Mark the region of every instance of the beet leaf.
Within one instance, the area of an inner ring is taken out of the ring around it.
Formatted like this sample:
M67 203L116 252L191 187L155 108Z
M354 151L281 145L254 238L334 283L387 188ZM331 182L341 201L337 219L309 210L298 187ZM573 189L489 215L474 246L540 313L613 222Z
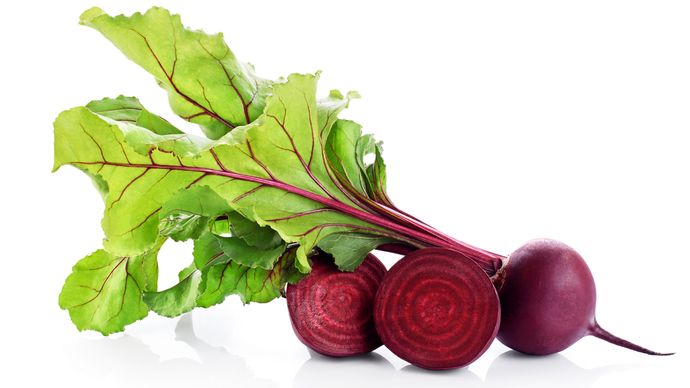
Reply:
M124 326L146 317L149 310L142 299L143 291L156 291L158 274L157 254L165 239L161 237L149 251L133 257L118 257L101 249L82 259L73 267L72 272L67 278L59 297L60 307L69 311L70 317L79 330L95 330L105 335L124 330Z
M222 33L209 35L201 31L192 31L183 26L178 15L172 15L163 8L153 7L144 14L136 13L129 17L122 15L111 17L99 8L89 9L80 16L80 24L94 28L110 41L130 59L154 76L158 85L167 92L170 105L176 115L199 125L208 138L218 139L233 129L252 122L263 113L266 98L270 93L271 81L256 77L252 66L237 59L224 41Z
M259 267L253 268L238 263L223 251L218 241L211 233L195 242L194 257L197 268L201 268L203 279L200 295L197 301L197 307L208 307L223 302L226 297L233 294L238 295L243 303L257 302L264 303L281 296L287 283L295 284L305 276L295 268L297 245L290 245L280 256L271 269L266 269Z
M92 101L85 106L89 110L102 116L117 121L132 123L139 127L148 129L153 132L160 135L177 134L184 134L184 133L159 116L150 112L143 107L137 98L120 95L114 99L108 98Z
M177 191L162 207L159 213L160 217L159 231L161 235L169 237L176 241L185 241L189 239L198 239L210 230L209 223L216 218L232 210L225 200L207 186L194 186L187 189Z

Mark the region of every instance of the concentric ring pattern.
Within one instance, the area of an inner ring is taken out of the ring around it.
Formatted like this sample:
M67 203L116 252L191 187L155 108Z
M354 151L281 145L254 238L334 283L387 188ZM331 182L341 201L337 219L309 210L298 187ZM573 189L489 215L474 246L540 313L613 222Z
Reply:
M374 315L376 326L383 342L394 354L415 365L429 369L453 369L468 365L484 353L496 336L500 319L500 305L496 291L488 276L472 261L459 253L443 249L429 248L413 252L395 264L389 271L379 289L375 302Z
M288 285L287 291L288 305L293 328L300 341L313 350L321 354L336 357L341 357L366 353L371 351L382 345L375 328L372 314L375 295L386 271L385 266L373 255L369 254L361 265L353 272L343 272L337 269L331 258L324 255L312 257L312 271L309 277L302 279L298 285Z

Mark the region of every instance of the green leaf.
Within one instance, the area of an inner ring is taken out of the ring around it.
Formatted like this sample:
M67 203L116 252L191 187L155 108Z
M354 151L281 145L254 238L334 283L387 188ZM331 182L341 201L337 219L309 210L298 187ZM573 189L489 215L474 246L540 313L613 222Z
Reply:
M136 98L120 96L115 99L105 98L101 100L95 100L86 105L87 109L96 114L110 124L117 124L125 135L125 141L133 147L141 155L147 156L151 148L150 143L156 143L159 150L181 156L188 156L197 157L205 148L209 148L216 143L204 137L186 134L158 116L146 110ZM142 128L149 131L141 131Z
M185 241L189 239L197 239L209 230L209 219L210 218L184 211L171 211L162 216L160 228L160 232L162 236L170 237L175 241Z
M295 266L297 246L292 246L284 251L271 269L253 268L239 264L223 252L218 241L212 235L208 234L195 242L195 261L198 266L201 262L205 263L202 271L203 283L199 288L202 292L197 301L198 307L209 307L224 301L227 296L234 294L238 295L244 304L252 302L265 303L281 296L287 283L295 284L305 276Z
M163 8L153 7L144 14L136 13L129 17L122 15L111 17L98 8L92 8L81 15L80 24L94 28L110 41L130 59L154 76L159 86L166 90L172 110L182 118L199 125L205 134L212 139L218 139L233 129L252 122L262 114L266 98L270 93L271 81L256 77L253 66L237 60L224 41L222 33L210 35L198 30L192 31L182 25L179 15L172 15Z
M153 311L162 316L169 317L175 317L190 311L196 307L196 303L199 293L199 285L201 282L201 272L197 270L193 270L175 286L160 292L146 292L143 296L143 302Z
M373 147L375 156L374 162L366 167L366 174L371 192L375 201L386 204L391 207L395 207L389 197L386 191L387 177L385 164L382 157L383 149L383 142L376 142Z
M222 236L229 237L233 235L232 226L231 222L229 217L218 217L217 219L211 221L209 225L211 233L218 236Z
M294 267L297 247L293 246L284 251L270 269L252 268L233 261L222 249L218 237L208 233L194 242L194 263L180 272L180 282L169 289L156 293L144 293L144 300L149 308L158 314L168 317L174 317L190 311L195 307L209 307L223 302L228 295L237 294L244 304L252 302L265 303L282 296L287 282L295 284L305 276Z
M298 243L297 265L305 273L310 269L307 255L320 239L332 233L359 232L384 236L395 235L406 241L403 237L363 219L378 220L375 215L367 214L354 197L340 185L326 161L319 132L318 105L315 96L317 75L290 75L288 83L274 85L274 94L267 99L266 113L246 130L246 141L238 145L218 144L212 148L204 149L195 157L183 157L163 149L181 141L158 135L128 123L110 123L84 108L75 108L62 113L55 122L55 170L66 164L74 164L105 180L109 188L102 225L106 236L104 247L110 252L123 256L140 254L153 246L158 235L158 215L164 205L178 190L200 185L208 186L245 217L272 228L288 243ZM144 143L133 144L136 134L146 133L150 139ZM331 115L323 120L334 122L337 111L330 95ZM344 96L339 109L344 109L350 99ZM146 156L134 148L148 146ZM124 127L128 137L126 142Z
M153 248L144 254L133 257L118 257L103 250L99 250L81 260L73 267L72 272L67 278L59 297L59 304L62 309L67 309L73 322L79 330L94 330L106 335L124 330L125 326L147 316L149 310L142 300L142 293L146 291L155 291L157 282L158 270L156 258L159 250L165 239L161 238Z
M253 268L259 267L267 270L273 268L274 264L280 257L284 251L287 245L285 242L270 250L265 250L254 246L250 246L246 241L238 237L226 237L216 236L224 253L230 257L234 261L240 264Z
M361 172L365 176L366 188L369 198L375 201L394 207L386 192L386 177L385 166L382 156L382 142L376 142L372 134L367 134L360 137L357 141L355 152L356 160ZM374 163L370 164L365 164L364 157L373 153L375 157Z
M200 270L225 261L230 259L221 248L220 242L217 238L217 236L212 233L207 233L199 239L194 242L193 254L195 267Z
M171 238L176 241L184 241L191 238L197 239L209 231L209 222L214 218L233 210L225 200L207 186L194 186L187 189L182 189L175 193L162 207L160 213L160 234Z
M180 282L184 280L190 276L193 272L197 270L196 265L193 261L191 264L178 273L178 279Z
M331 90L328 97L323 99L319 99L317 107L320 139L325 140L329 138L331 129L337 119L337 116L341 111L349 106L349 101L356 99L361 98L358 92L354 91L350 91L344 96L339 90Z
M144 108L136 97L126 97L121 95L114 99L110 98L105 98L101 100L94 100L85 106L92 112L115 121L126 122L132 123L139 127L148 129L156 134L163 135L167 135L184 134L184 132L178 129L168 122L159 116L150 112Z
M356 193L360 193L370 200L395 208L386 191L387 176L385 164L382 157L383 147L382 142L376 142L372 134L362 135L361 126L355 122L339 119L334 124L327 140L326 149L326 154L329 162L337 174L339 181L346 186L352 188ZM365 157L372 154L375 156L373 164L365 164Z
M327 236L319 241L318 247L330 254L334 259L335 263L341 271L354 271L363 261L367 254L380 245L398 241L392 238L359 233L335 233Z
M255 222L246 218L237 212L227 213L228 219L232 226L232 233L233 235L242 239L250 246L256 247L265 250L272 250L283 244L283 241L279 234L271 228L267 226L260 226Z
M363 159L363 155L359 158L361 151L357 148L364 143L360 141L362 137L361 126L354 122L347 120L337 120L332 128L326 144L326 153L329 163L339 175L340 180L348 182L356 191L367 194L367 178Z
M157 243L149 250L143 254L142 265L142 270L145 279L144 288L144 292L153 292L157 291L158 278L159 274L159 267L157 257L160 249L167 238L159 237Z

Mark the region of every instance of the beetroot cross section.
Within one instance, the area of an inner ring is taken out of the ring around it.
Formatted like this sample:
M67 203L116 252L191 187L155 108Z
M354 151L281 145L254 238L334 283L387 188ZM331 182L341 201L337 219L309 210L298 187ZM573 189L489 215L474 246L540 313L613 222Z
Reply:
M300 281L297 285L289 284L287 288L287 300L289 313L293 329L299 340L309 348L323 355L335 357L342 357L367 353L379 347L382 343L376 331L372 315L375 295L386 271L385 267L373 254L368 254L362 264L352 272L340 271L329 256L322 253L311 258L312 268L310 275Z
M461 253L441 248L427 248L412 252L391 267L380 286L375 300L374 317L376 328L384 344L396 355L412 364L426 369L439 370L460 368L473 362L486 351L496 336L500 320L500 304L496 290L487 274L476 264Z

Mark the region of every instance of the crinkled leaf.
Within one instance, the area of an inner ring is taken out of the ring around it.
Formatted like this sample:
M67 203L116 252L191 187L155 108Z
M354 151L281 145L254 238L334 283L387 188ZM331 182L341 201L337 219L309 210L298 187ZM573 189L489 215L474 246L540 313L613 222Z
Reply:
M158 116L146 110L135 97L125 97L121 95L115 99L107 98L91 101L85 108L98 115L107 122L111 124L118 124L125 135L125 141L139 153L146 156L151 148L150 143L158 143L158 149L164 152L173 153L179 156L198 156L203 149L211 147L215 142L204 137L186 134ZM149 131L141 131L142 128Z
M224 252L220 246L220 242L217 238L217 236L212 233L207 233L199 239L194 242L193 254L195 267L200 270L230 259Z
M143 297L144 303L153 311L162 316L169 317L175 317L190 311L196 307L196 300L200 292L199 285L201 282L201 272L197 270L196 265L193 261L189 266L180 271L178 275L179 282L174 286L160 292L144 292Z
M207 186L194 186L187 189L183 189L174 194L162 207L160 213L160 235L171 237L174 241L183 241L191 238L197 239L209 231L209 221L232 210L225 200Z
M162 152L173 154L179 157L196 157L204 150L213 146L214 142L204 137L186 134L180 135L158 135L148 131L144 131L140 128L128 123L119 122L119 126L125 134L125 141L138 153L147 157L151 148L150 144L156 144L158 149Z
M386 167L382 157L383 149L383 142L376 142L373 147L375 156L374 162L370 164L366 167L366 174L371 192L375 201L386 204L392 207L394 207L386 191L386 184L387 178L386 171Z
M356 163L357 163L362 173L366 176L366 170L368 165L365 163L364 158L368 155L373 154L375 149L375 144L376 142L372 134L366 134L361 136L356 140L355 153ZM348 129L350 126L344 126L343 129Z
M210 233L215 235L229 237L233 235L232 229L232 225L230 221L230 218L226 216L227 217L219 217L216 219L211 221L209 225L210 227Z
M156 290L158 271L156 258L159 250L165 239L161 238L152 249L145 253L134 257L118 257L101 249L79 261L72 269L72 273L67 278L59 297L59 304L62 309L67 309L73 322L79 330L94 330L106 335L124 330L125 326L147 316L148 310L142 299L142 292Z
M232 233L233 235L242 239L250 246L266 250L272 250L284 243L278 232L267 226L260 226L255 222L246 218L237 212L227 213L228 219L232 226Z
M209 230L209 218L196 214L184 211L174 211L164 214L159 232L164 236L169 237L176 241L185 241L189 239L197 239Z
M199 293L199 285L201 281L201 271L196 270L188 267L192 271L176 285L161 292L145 292L143 296L143 302L153 311L162 316L169 317L175 317L192 310L196 307L196 303Z
M305 273L310 269L307 255L320 239L332 233L359 232L388 236L392 232L363 219L375 221L375 216L369 217L357 201L338 182L325 160L315 97L317 76L293 74L284 84L274 84L274 94L267 99L266 113L247 130L245 143L231 145L223 144L201 151L197 157L184 157L159 149L164 144L178 142L128 123L110 123L84 108L75 108L62 113L55 122L55 170L65 164L74 164L102 177L108 184L109 188L102 225L106 236L104 243L106 250L123 256L139 254L154 245L158 232L158 214L166 202L179 190L198 185L207 185L244 216L278 231L285 242L300 244L297 253L297 266ZM150 141L144 144L150 148L145 156L130 146L131 140L125 141L122 126L126 127L127 134L145 132L161 142ZM325 125L330 126L336 119L337 111L332 110ZM347 105L349 98L345 97L341 102L341 111Z
M158 261L158 253L162 245L168 238L159 237L157 243L150 250L143 254L142 265L142 270L145 280L144 292L156 292L158 285L159 268Z
M223 252L217 239L209 233L195 242L195 261L198 265L203 262L204 266L202 271L203 281L199 288L202 292L197 301L198 307L208 307L223 302L228 295L237 294L244 304L252 302L265 303L281 296L287 283L295 284L306 275L297 270L295 264L297 247L293 246L285 250L271 269L253 268L239 264Z
M358 92L354 91L350 91L344 96L339 90L331 90L327 98L320 99L317 107L320 138L325 140L329 138L331 129L336 121L339 112L348 107L348 101L361 98ZM345 105L343 107L343 101L345 101Z
M348 182L356 190L367 195L367 177L357 157L357 146L362 136L361 131L361 126L354 122L347 120L337 120L332 128L326 144L326 154L330 164L339 175L340 180Z
M196 269L197 270L195 262L192 262L191 264L182 270L178 273L178 279L180 282L184 280L189 277L189 275L193 273Z
M266 97L270 94L271 81L256 77L253 66L238 60L224 42L222 33L210 35L198 30L192 31L182 25L179 15L172 15L163 8L153 7L144 14L136 13L129 17L122 15L111 17L99 8L89 9L80 16L80 23L97 30L129 58L154 76L158 84L167 91L170 105L173 111L185 120L198 124L209 138L218 139L236 127L247 124L259 117L264 109Z
M245 240L238 237L226 237L216 236L224 253L230 257L234 261L245 266L252 268L260 267L266 269L271 269L282 254L286 248L287 244L283 242L273 249L265 250L254 246L250 246Z
M366 190L370 198L375 201L383 203L389 206L394 207L386 192L386 177L385 166L382 156L382 142L376 142L372 134L364 134L357 141L355 152L356 160L361 172L366 179ZM371 153L375 156L373 164L366 164L364 158Z
M382 157L382 142L376 142L372 134L362 135L361 126L354 122L346 120L338 120L332 127L326 146L326 154L331 165L335 171L340 182L344 185L351 188L356 193L360 193L373 201L395 208L386 192L386 167ZM370 164L365 163L365 157L374 154L374 162Z
M158 314L170 317L178 316L197 307L208 307L223 302L228 295L237 294L245 304L252 302L265 303L281 296L287 282L296 283L305 276L294 265L296 246L284 251L271 269L253 268L236 263L222 250L219 240L210 232L194 242L194 263L180 272L180 283L160 293L144 293L144 300L149 307Z
M319 241L318 247L330 254L334 259L335 263L341 271L354 271L362 262L367 254L380 245L384 244L397 242L397 240L392 238L359 233L335 233L325 237Z
M101 100L95 100L86 105L86 108L95 113L115 121L127 122L132 123L139 127L148 129L154 133L161 135L168 135L183 134L184 132L180 130L159 116L150 112L144 108L136 97L128 97L121 95L116 98L105 98Z

